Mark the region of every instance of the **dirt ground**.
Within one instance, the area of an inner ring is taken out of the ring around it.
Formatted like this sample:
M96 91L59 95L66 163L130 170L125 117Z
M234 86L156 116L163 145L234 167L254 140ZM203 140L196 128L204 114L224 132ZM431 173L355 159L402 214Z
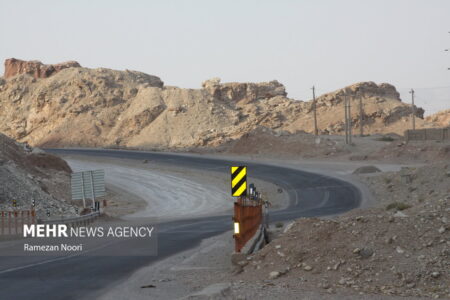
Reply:
M289 230L255 255L247 258L248 262L236 279L241 280L256 290L264 290L268 285L281 286L292 292L298 289L321 290L330 294L379 295L393 295L407 297L450 298L450 228L448 222L450 215L450 169L448 165L433 165L419 168L404 168L399 172L390 172L379 175L365 175L360 179L370 187L378 201L374 208L362 210L355 210L340 217L325 220L315 219L301 219L292 224Z
M270 244L256 254L248 256L240 268L232 267L230 262L233 245L231 232L203 241L201 246L141 270L112 290L104 291L104 299L113 294L119 299L127 299L131 294L133 299L227 299L315 299L393 299L450 298L450 229L448 223L450 216L450 170L448 165L439 164L431 166L404 168L398 171L353 175L354 179L367 186L374 194L375 199L370 208L355 210L339 217L320 219L300 219L281 228L271 228L279 234ZM347 173L355 167L347 167ZM338 169L342 173L342 165Z
M407 141L401 136L394 134L382 135L378 134L363 136L352 136L352 144L346 144L344 135L328 135L316 136L304 133L289 134L260 127L251 132L244 135L241 139L224 144L213 151L198 150L199 153L221 153L233 155L242 155L262 158L307 159L317 159L331 161L374 161L388 163L405 163L418 162L429 163L440 161L450 160L450 140L442 141Z

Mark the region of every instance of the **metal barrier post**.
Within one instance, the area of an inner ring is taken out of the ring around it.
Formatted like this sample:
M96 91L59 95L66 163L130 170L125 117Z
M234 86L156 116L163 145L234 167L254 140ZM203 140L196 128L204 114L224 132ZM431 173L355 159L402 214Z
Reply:
M18 215L17 211L14 211L14 219L15 233L17 236L18 232Z
M20 219L21 223L20 221L21 226L19 226L19 232L23 234L23 225L25 224L24 215L24 211L22 211L20 212L21 218L20 216L21 221Z
M8 229L9 235L13 234L11 232L11 212L8 212Z

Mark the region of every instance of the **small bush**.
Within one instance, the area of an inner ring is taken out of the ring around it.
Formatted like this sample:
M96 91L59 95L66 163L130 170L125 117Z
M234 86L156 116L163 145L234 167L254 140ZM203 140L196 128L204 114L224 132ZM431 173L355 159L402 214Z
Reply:
M374 140L378 141L389 142L395 141L393 140L395 139L389 136L383 136Z
M393 202L386 206L386 210L390 210L393 209L401 211L407 209L411 207L412 206L402 202Z
M278 222L275 224L276 228L282 228L283 227L283 223L282 222Z

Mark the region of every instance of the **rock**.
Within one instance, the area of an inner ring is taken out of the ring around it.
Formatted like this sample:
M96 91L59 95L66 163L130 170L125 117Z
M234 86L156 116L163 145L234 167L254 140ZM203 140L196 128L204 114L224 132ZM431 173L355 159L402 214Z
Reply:
M446 228L443 226L441 226L438 230L439 233L442 234L446 231Z
M408 217L406 214L400 211L398 211L392 216L399 218L403 218Z
M287 232L294 226L295 222L293 222L295 221L291 222L287 225L283 231L283 233L286 233Z
M400 254L403 254L405 251L399 246L396 247L396 252Z
M310 271L314 268L312 266L306 265L302 268L306 271Z
M436 278L435 279L440 277L441 276L440 272L432 272L431 275L432 278Z
M232 253L231 257L231 261L232 265L236 265L234 266L240 265L240 262L245 261L243 262L247 262L246 257L247 256L243 253L239 253L235 252L236 253Z
M273 271L269 273L269 279L275 279L281 276L281 273L277 271Z
M409 283L405 286L410 289L411 289L415 287L417 285L413 282Z
M437 272L432 272L431 275L431 277L435 278L439 278L441 275L441 273Z
M368 248L363 248L358 252L360 253L358 253L361 258L366 259L371 257L374 253L374 251L372 249Z
M285 255L285 254L279 251L277 251L277 253L280 257L284 257Z
M215 283L217 284L212 284L202 289L202 290L188 296L187 299L228 299L230 295L231 291L231 287L230 283Z
M371 166L364 166L360 167L353 171L353 174L365 174L381 172L381 170L374 166L370 165Z
M356 155L358 154L349 156L349 160L354 161L358 161L367 160L368 158L368 156L366 155Z
M330 283L326 282L322 282L324 283L319 284L319 288L320 287L324 289L329 289L331 287Z
M27 74L31 75L35 78L45 78L49 77L55 73L67 68L78 68L82 66L76 61L70 61L62 63L51 65L46 65L39 61L25 61L12 58L10 59L6 59L4 65L4 77L7 78L22 74Z
M338 270L341 264L341 261L337 262L333 267L333 270Z
M41 148L34 147L31 152L33 154L44 154L45 152L44 150L40 149Z

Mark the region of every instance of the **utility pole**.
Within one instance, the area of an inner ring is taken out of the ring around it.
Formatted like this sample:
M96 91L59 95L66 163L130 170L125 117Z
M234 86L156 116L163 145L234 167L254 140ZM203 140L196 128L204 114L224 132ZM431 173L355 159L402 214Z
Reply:
M345 138L346 144L349 144L349 135L348 116L348 103L347 96L348 95L344 94L344 102L345 120Z
M349 144L352 144L352 125L351 108L351 102L349 97L348 102L348 118L349 134Z
M359 108L360 112L359 113L360 129L360 137L363 137L364 133L363 135L363 111L362 98L360 94L359 96Z
M412 118L412 129L415 130L415 115L416 111L414 101L414 93L415 93L413 89L410 90L410 91L412 102L412 112L411 110Z
M317 116L316 107L315 89L315 88L313 85L312 89L313 95L313 106L314 122L314 133L317 137L318 133Z
M345 94L344 96L344 112L345 128L344 126L345 130L345 143L348 144L347 126L347 100Z

